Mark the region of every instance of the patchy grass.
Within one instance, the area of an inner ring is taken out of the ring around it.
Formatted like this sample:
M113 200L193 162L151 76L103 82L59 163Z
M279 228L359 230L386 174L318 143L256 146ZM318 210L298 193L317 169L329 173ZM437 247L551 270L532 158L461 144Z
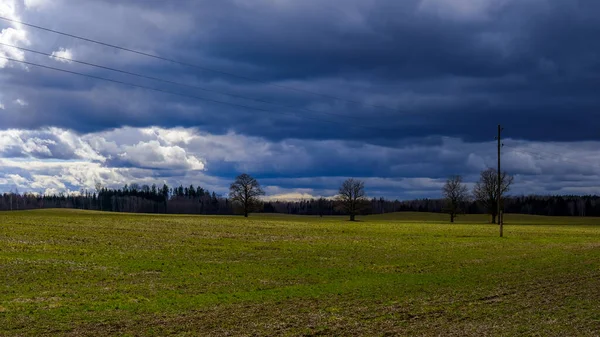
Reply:
M214 217L114 214L65 210L0 213L0 335L196 335L492 335L596 336L600 335L600 218L553 218L506 215L505 238L498 238L497 226L485 224L485 216L462 216L457 224L448 224L441 215L406 213L365 217L355 224L340 218L296 217L292 216Z

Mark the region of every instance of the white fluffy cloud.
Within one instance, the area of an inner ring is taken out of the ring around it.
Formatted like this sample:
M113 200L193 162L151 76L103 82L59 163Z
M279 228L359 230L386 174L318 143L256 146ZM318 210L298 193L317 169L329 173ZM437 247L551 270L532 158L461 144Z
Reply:
M321 196L311 194L307 193L297 192L292 192L288 193L285 193L268 195L262 198L263 200L270 201L299 201L304 200L317 199L321 197Z
M23 107L28 105L28 102L23 99L19 98L14 101L15 104Z
M59 50L52 52L51 57L53 59L59 62L67 63L71 63L71 61L73 58L73 54L72 50L65 48L60 48Z
M417 142L391 146L373 145L341 141L299 141L291 139L273 142L257 137L249 137L233 133L215 135L188 128L139 128L125 127L108 131L81 135L69 130L54 128L39 130L0 130L0 190L17 189L41 193L77 191L81 189L94 190L96 183L115 187L134 182L142 184L165 183L172 185L201 184L226 195L229 180L239 172L260 173L272 177L262 179L268 199L295 200L334 195L339 184L348 177L348 172L365 181L371 196L414 198L439 196L448 169L463 175L470 185L478 178L478 172L488 167L495 167L495 143L467 143L455 138L444 138L437 142ZM538 143L506 139L503 155L505 169L517 177L513 192L519 194L542 193L597 193L600 189L600 155L596 154L600 142L556 143ZM332 173L339 172L338 176L323 176Z
M12 130L7 130L3 131L0 131L0 153L9 154L15 154L31 156L52 156L52 153L48 146L57 143L50 139L44 139L37 137L33 134L26 131Z
M30 42L28 38L27 31L20 24L14 23L0 31L0 43L19 46L28 45ZM4 58L10 58L20 60L24 60L25 58L24 52L17 49L4 46L0 46L0 57L0 69L6 67L10 62ZM0 0L0 16L6 17L12 20L19 20L20 18L17 12L18 5L17 0Z
M24 0L24 3L27 9L36 9L41 8L50 4L52 0Z
M0 189L17 188L40 192L50 189L62 191L94 188L97 182L110 186L120 186L130 182L183 184L208 182L221 193L226 193L227 179L215 178L225 173L232 176L239 172L258 172L273 176L285 177L290 175L307 177L285 179L275 178L263 179L270 199L298 199L334 195L337 187L346 176L343 172L356 172L355 176L364 180L373 196L389 196L436 197L444 181L444 170L451 169L464 176L469 183L475 182L479 171L489 167L495 167L494 143L466 143L456 138L445 138L434 144L417 142L400 146L382 146L340 141L298 141L290 139L274 143L258 137L249 137L233 133L215 135L184 128L137 128L125 127L109 131L80 135L72 131L58 128L50 128L43 130L0 130L0 168L5 174L0 174ZM596 174L600 169L600 156L596 152L599 142L557 143L535 143L507 139L503 154L504 168L518 177L514 192L523 194L562 191L566 193L592 192L600 187L600 180ZM343 173L334 177L318 176L330 172Z
M129 166L162 169L175 169L204 170L204 164L197 156L190 154L189 149L169 143L160 142L159 136L145 137L143 130L125 128L106 133L79 135L71 131L58 128L49 128L44 130L33 131L29 130L6 130L0 131L0 155L6 158L13 158L17 157L72 160L85 160L91 162L104 163L111 160L115 160L130 164ZM119 137L124 135L131 131L139 136L128 140Z
M317 191L311 188L283 188L279 186L268 185L263 187L263 189L267 194L261 199L269 201L297 201L304 200L317 199L322 197L329 198L335 194L335 190L325 191L326 190Z
M201 160L187 153L186 150L178 146L162 146L159 141L154 140L147 142L140 142L132 146L125 146L123 151L118 155L123 159L139 167L150 167L158 169L177 169L177 168L193 170L204 170L204 165Z
M284 141L277 143L271 143L262 138L246 136L230 132L222 135L216 135L205 133L189 128L174 128L170 129L154 127L150 128L126 128L86 135L82 138L95 149L113 159L120 159L140 165L150 165L159 168L165 168L210 169L211 164L221 163L234 165L239 171L257 171L262 169L275 168L282 170L296 169L304 167L310 162L310 157L304 147L297 144L293 141Z
M29 187L29 180L17 174L7 174L4 176L10 180L4 180L7 181L12 181L12 182L17 188L22 187L20 188L25 188Z
M82 159L86 159L86 160L103 162L107 159L96 151L89 143L79 136L73 132L57 128L50 128L49 133L57 138L57 141L64 145L63 146L71 150L76 157Z

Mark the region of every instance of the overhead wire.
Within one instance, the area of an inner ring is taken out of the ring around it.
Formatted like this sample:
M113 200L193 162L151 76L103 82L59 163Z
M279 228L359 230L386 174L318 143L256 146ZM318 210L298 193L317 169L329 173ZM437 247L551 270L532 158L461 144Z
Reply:
M136 54L167 62L201 70L244 80L252 82L259 83L278 88L322 97L335 100L342 101L363 106L368 106L376 108L389 110L398 113L405 113L408 111L402 111L391 107L380 105L364 103L359 101L321 93L305 89L285 85L277 84L268 81L257 79L220 70L210 68L178 60L125 47L69 33L63 32L45 27L5 17L0 16L0 19L6 21L57 34L108 47Z
M333 116L356 119L357 120L364 120L364 118L344 114L313 110L306 108L287 105L274 102L267 100L254 98L237 94L184 83L174 81L156 77L136 73L129 71L106 66L96 64L71 58L63 57L49 53L39 51L0 42L0 46L8 47L40 55L48 56L48 57L97 68L111 71L164 83L165 83L218 94L228 96L235 98L243 99L260 103L265 103L287 109L294 109L317 114L325 114Z
M521 149L513 149L512 153L517 153L531 156L538 160L548 160L552 161L557 159L564 162L569 162L569 163L581 165L582 161L581 160L577 161L567 158L562 155L553 152L547 151L543 151L550 154L555 155L555 158L551 158L543 157L540 153L532 152L527 150Z
M522 152L523 154L527 154L531 155L540 159L546 159L550 160L549 158L545 158L541 157L541 153L539 152L543 152L555 156L555 158L560 158L561 160L565 160L567 161L571 159L565 158L565 153L559 153L545 149L540 149L537 151L534 149L526 149L519 147L518 149L519 144L514 144L507 146L515 152Z
M239 104L211 99L194 95L185 94L167 90L135 84L123 81L92 75L82 73L64 69L48 66L26 61L0 56L0 58L10 61L55 71L81 76L114 83L163 93L173 95L200 100L212 103L246 109L270 113L291 115L299 118L335 124L340 124L353 127L387 132L394 131L391 129L386 129L375 127L350 123L342 123L338 121L327 120L294 113L277 111Z

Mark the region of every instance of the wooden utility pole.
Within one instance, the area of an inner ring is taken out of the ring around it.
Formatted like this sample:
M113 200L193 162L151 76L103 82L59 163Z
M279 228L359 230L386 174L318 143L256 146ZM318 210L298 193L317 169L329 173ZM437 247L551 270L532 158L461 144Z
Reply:
M497 187L497 212L498 222L500 230L500 237L503 237L503 221L501 211L501 195L502 191L501 160L501 149L502 145L501 140L501 136L502 128L500 124L498 124L497 147L497 156L498 168L497 172L498 176Z

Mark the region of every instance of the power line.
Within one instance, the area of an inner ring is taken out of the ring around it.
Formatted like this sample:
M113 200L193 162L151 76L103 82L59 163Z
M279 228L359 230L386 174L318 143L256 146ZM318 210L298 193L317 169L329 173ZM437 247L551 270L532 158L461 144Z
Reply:
M558 161L571 164L578 167L582 165L582 161L573 159L565 158L564 155L546 151L548 153L557 156L554 158L543 157L541 153L518 149L512 149L507 153L514 153L531 156L536 161ZM600 160L592 160L587 162L588 165L600 165Z
M362 128L388 132L393 130L349 123L342 123L335 121L310 117L293 113L275 111L239 104L221 101L198 96L179 93L167 90L160 89L126 82L77 72L59 68L39 64L10 58L2 56L0 58L10 61L61 72L90 78L138 88L184 97L200 100L217 104L226 105L246 109L271 113L291 115L296 117L334 124L341 124L357 128Z
M553 158L555 159L558 158L562 160L568 160L566 161L570 160L566 158L564 153L559 153L551 151L549 151L545 149L541 149L537 151L539 151L552 155L553 155L557 158ZM523 153L529 154L538 158L543 159L547 159L541 157L541 153L539 152L531 152L535 150L530 150L518 148L514 148L516 152L517 151L521 151Z
M538 159L545 160L551 160L555 159L566 160L568 161L570 159L565 158L563 154L559 154L554 152L543 150L546 154L552 155L556 157L552 158L544 158L541 153L537 152L533 152L533 150L522 149L518 148L514 148L511 152L525 154L530 155Z
M564 155L558 154L551 152L546 151L547 153L552 154L556 156L555 158L547 158L543 157L540 153L531 152L526 150L518 149L514 149L508 153L517 153L534 157L534 159L542 161L543 160L548 160L550 161L555 160L559 160L561 161L579 165L583 164L581 160L577 160L566 158L565 159Z
M253 78L219 70L209 68L169 58L132 49L92 39L68 33L63 32L48 28L0 16L0 19L10 22L49 32L73 38L92 43L120 50L148 57L180 65L205 71L233 77L251 82L260 83L282 89L294 91L340 101L344 101L355 104L393 111L393 112L406 113L406 111L402 111L394 108L380 105L375 105L335 96L316 92L304 89L272 83L267 81Z
M200 90L207 92L211 92L236 98L274 105L288 109L296 109L312 113L321 114L325 114L335 116L360 120L365 120L363 118L336 113L315 110L299 107L282 104L262 99L257 99L228 92L221 91L189 84L178 82L156 77L141 74L92 63L64 57L58 56L48 53L8 44L0 42L1 47L2 46L13 48L28 52L46 56L57 59L61 59L66 61L102 69L151 80L190 88Z
M566 158L564 153L559 153L545 149L529 149L517 147L520 144L513 144L508 146L512 150L511 152L524 154L533 156L539 160L554 160L559 159L563 161L566 161L574 163L581 164L581 160L576 161L571 159ZM541 152L555 156L554 158L547 158L543 157Z

